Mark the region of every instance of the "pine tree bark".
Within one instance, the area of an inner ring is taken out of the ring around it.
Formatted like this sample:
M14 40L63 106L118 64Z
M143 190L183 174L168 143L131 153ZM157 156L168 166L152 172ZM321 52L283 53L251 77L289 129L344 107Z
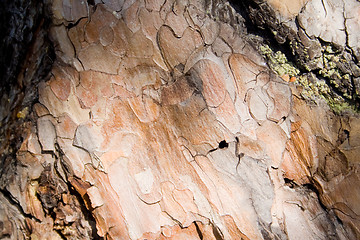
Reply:
M5 239L360 239L360 220L359 157L360 152L359 81L360 74L358 32L360 3L354 0L301 0L295 1L261 0L230 1L218 0L193 0L25 1L3 1L1 20L11 23L2 26L1 95L0 118L1 122L0 177L0 238Z

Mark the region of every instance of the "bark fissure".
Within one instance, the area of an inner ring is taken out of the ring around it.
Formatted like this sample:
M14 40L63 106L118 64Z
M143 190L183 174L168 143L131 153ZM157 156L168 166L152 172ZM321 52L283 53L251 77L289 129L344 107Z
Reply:
M15 206L18 211L24 218L28 218L36 221L37 222L41 222L41 220L36 218L36 217L32 215L25 212L23 208L18 201L8 190L4 189L0 189L1 194L6 198L10 205Z

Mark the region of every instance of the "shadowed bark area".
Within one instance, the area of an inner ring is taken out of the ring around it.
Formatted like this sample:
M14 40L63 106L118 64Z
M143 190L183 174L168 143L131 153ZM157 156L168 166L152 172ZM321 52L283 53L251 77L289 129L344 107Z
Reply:
M360 194L358 173L360 148L359 92L358 37L360 3L354 0L299 0L295 1L261 0L232 1L216 0L192 0L28 1L15 0L11 2L3 1L1 20L10 24L1 26L1 76L0 134L0 238L7 239L354 239L360 238Z

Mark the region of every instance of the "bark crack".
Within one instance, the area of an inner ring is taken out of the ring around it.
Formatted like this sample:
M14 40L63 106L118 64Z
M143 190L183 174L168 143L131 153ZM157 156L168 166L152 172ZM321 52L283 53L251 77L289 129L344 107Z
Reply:
M39 223L41 222L40 219L39 219L32 215L25 212L23 208L16 198L7 190L5 189L0 189L0 191L5 198L11 205L16 207L20 214L24 216L24 218L28 218L33 220Z

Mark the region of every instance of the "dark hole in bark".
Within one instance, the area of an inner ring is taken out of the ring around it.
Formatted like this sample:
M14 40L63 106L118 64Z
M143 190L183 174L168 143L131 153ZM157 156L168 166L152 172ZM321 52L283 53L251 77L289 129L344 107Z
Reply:
M219 148L222 149L227 148L228 147L228 143L224 140L219 143Z
M297 184L292 180L287 178L284 178L285 184L287 186L290 188L294 188Z

